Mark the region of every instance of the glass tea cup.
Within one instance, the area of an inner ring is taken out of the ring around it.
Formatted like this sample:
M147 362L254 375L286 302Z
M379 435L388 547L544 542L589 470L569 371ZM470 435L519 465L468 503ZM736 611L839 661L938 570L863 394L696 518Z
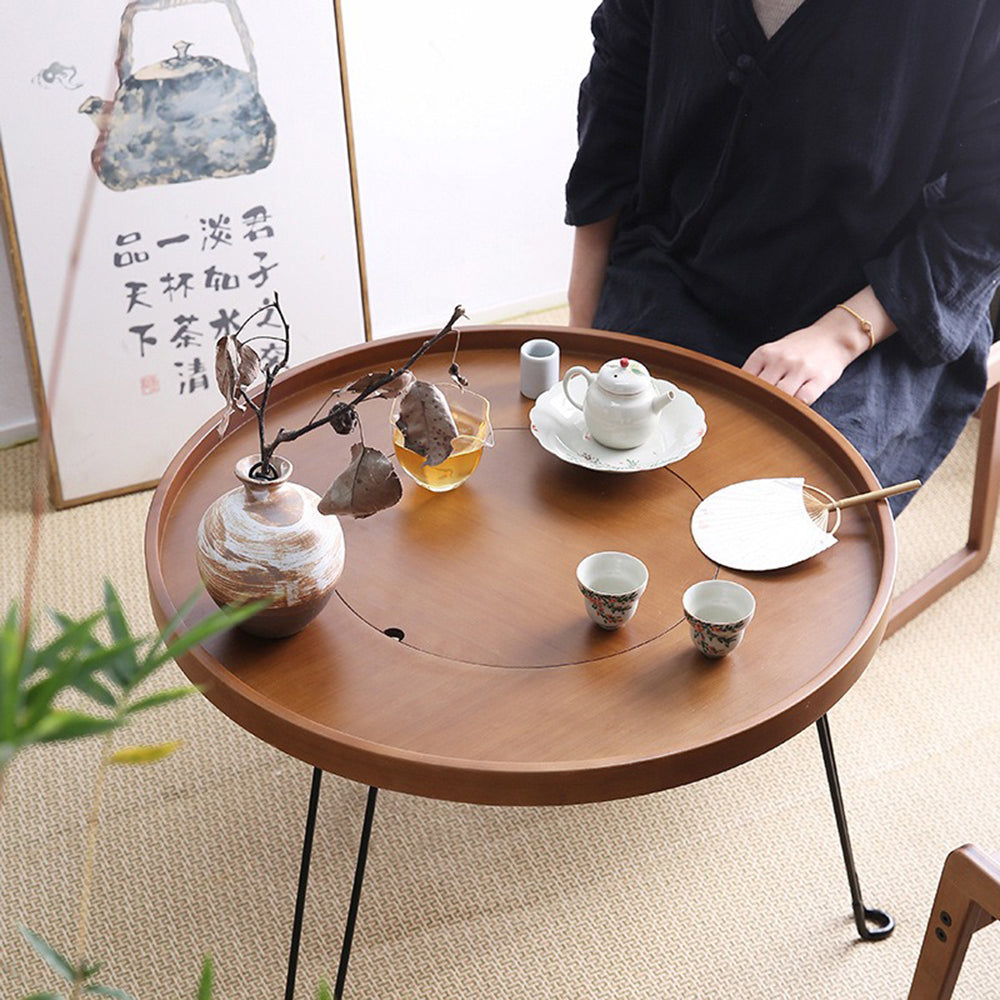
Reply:
M434 466L425 464L425 457L404 447L404 436L396 425L402 396L393 399L390 414L394 449L401 468L407 475L421 486L433 492L445 492L457 488L470 477L479 464L483 449L494 446L494 438L489 416L489 402L485 397L452 383L436 385L445 397L459 433L452 441L452 454L443 462Z

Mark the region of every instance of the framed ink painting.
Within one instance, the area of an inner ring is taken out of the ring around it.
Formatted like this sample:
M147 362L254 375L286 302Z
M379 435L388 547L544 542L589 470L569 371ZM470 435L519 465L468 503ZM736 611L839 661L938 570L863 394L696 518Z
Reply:
M15 277L35 368L39 408L46 407L53 454L53 503L65 506L154 484L182 443L223 404L214 382L215 341L278 294L292 328L292 365L365 339L363 292L344 112L335 4L328 0L297 0L292 6L254 0L93 0L68 8L63 0L37 0L7 17L0 41L0 146L5 214ZM282 331L272 308L252 319L256 347L266 361L278 345L266 338Z

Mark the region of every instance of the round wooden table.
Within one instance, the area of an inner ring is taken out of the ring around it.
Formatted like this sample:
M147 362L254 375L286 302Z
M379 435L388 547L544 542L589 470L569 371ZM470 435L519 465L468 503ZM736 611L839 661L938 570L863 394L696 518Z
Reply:
M180 666L220 710L261 739L315 766L370 786L464 802L527 805L589 802L643 794L693 781L745 762L820 720L858 678L878 646L886 621L896 563L895 533L887 502L845 510L836 545L808 561L781 571L745 574L721 570L702 555L690 537L690 516L701 499L726 484L758 477L797 476L837 497L877 488L873 474L846 439L805 405L725 364L642 338L555 327L465 327L458 359L471 388L490 399L496 442L468 483L448 494L431 494L404 477L404 497L396 507L364 520L342 519L348 556L335 596L318 618L293 638L266 640L235 633L220 635L180 657ZM692 395L705 412L708 431L696 451L669 467L629 474L599 472L565 463L542 448L528 429L531 403L519 394L519 344L543 336L561 345L561 371L579 363L595 370L609 357L630 356ZM208 423L189 440L164 474L147 518L146 557L152 607L160 625L167 622L199 583L194 559L196 526L210 502L236 485L232 467L256 448L256 424L246 416L222 440ZM269 433L307 423L335 387L403 362L428 336L423 334L362 344L300 367L281 377L270 394ZM740 648L723 660L706 660L691 647L680 598L689 584L715 575L744 583L757 598L757 613ZM617 633L599 630L586 617L574 569L584 555L607 548L632 552L649 566L650 581L635 618ZM321 493L347 464L351 441L324 428L281 448L294 467L292 479ZM367 443L391 452L386 401L372 399L359 406ZM448 338L415 365L417 377L445 382L454 341ZM192 623L212 607L205 596L190 613Z
M336 595L317 620L291 639L263 640L236 633L219 637L181 657L181 668L224 713L265 741L327 771L371 785L445 799L498 804L548 804L606 800L664 789L717 773L769 750L820 718L858 678L879 642L891 593L897 551L887 503L845 511L836 546L797 567L756 575L720 570L700 553L690 536L689 519L700 499L728 483L756 477L797 475L838 497L878 486L859 455L830 425L782 393L720 363L649 340L552 328L466 328L459 359L472 388L490 398L496 441L471 479L452 493L430 494L404 476L404 499L394 508L364 520L342 519L348 556ZM611 356L632 356L692 395L705 411L708 430L700 447L676 465L632 474L601 473L567 464L542 449L529 430L530 402L519 395L518 345L533 336L548 336L560 344L563 370L576 363L595 369ZM207 424L185 445L164 476L148 514L146 552L151 598L157 621L164 624L197 586L194 531L212 499L237 485L232 471L237 458L255 451L255 423L246 419L223 439ZM304 424L332 388L404 360L426 337L418 336L369 343L300 367L279 381L272 393L269 428ZM691 647L679 600L687 585L717 575L748 585L757 598L757 614L741 647L724 660L707 661ZM589 551L626 550L646 561L651 578L635 619L618 632L603 632L588 621L575 583L574 566ZM281 449L294 466L293 479L321 494L347 462L350 441L323 428ZM367 443L389 448L387 404L377 399L359 406ZM419 377L444 380L453 344L450 340L416 364ZM206 597L190 616L194 621L211 606Z

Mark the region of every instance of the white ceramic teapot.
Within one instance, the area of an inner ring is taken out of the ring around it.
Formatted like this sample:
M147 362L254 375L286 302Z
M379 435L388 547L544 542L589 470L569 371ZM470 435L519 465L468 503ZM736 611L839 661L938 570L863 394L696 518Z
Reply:
M567 371L562 380L563 391L572 405L582 410L587 428L592 437L601 444L614 449L631 449L644 443L655 430L660 412L675 396L672 390L658 395L648 370L640 362L626 358L620 358L607 361L596 375L583 366L574 366ZM583 375L588 385L582 404L569 393L569 382L575 375Z

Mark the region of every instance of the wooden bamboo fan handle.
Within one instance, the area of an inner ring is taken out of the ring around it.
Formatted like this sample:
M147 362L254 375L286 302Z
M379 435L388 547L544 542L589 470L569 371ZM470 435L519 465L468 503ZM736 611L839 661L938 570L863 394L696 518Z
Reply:
M921 485L921 481L916 479L878 490L852 496L821 505L826 510L841 509L879 500L895 495L917 489Z

